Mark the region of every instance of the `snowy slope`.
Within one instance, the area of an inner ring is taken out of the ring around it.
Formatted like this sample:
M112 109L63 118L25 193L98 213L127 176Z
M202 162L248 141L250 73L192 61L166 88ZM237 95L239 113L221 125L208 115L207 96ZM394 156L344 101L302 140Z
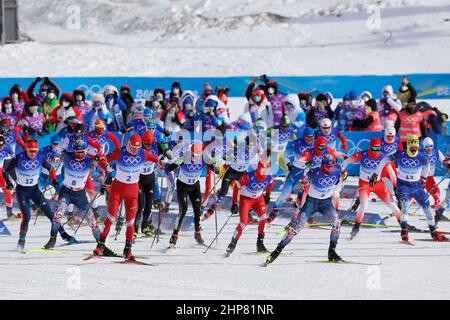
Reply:
M126 1L117 0L77 1L75 8L72 0L55 0L27 1L19 1L22 32L35 41L0 47L0 76L34 76L41 73L51 76L117 75L164 76L213 76L248 75L266 73L272 75L372 74L448 72L450 68L446 54L450 46L450 0L417 1L407 0L369 0L325 1L275 0L242 1L198 0L161 1L142 0ZM373 18L375 5L379 6L380 28L374 30ZM80 12L79 29L74 12Z
M245 230L234 253L228 258L224 258L225 250L239 221L238 217L232 217L219 238L219 248L215 245L204 255L205 248L195 244L192 231L181 232L178 243L179 248L167 250L169 235L162 236L161 241L150 250L151 239L138 239L134 247L134 253L149 258L141 260L157 266L126 266L113 263L110 259L82 261L95 245L91 243L60 247L63 242L59 238L55 249L62 250L64 254L33 252L20 255L13 251L16 245L19 222L6 222L14 236L0 236L0 263L3 274L0 290L3 299L211 299L445 299L450 298L450 288L444 284L443 273L436 270L450 264L450 249L448 243L442 243L415 241L416 247L407 246L399 243L400 237L398 233L390 233L383 229L363 229L354 240L348 241L350 227L342 227L338 251L345 259L366 263L382 263L378 266L325 264L316 262L326 260L330 231L321 229L305 228L286 248L283 255L267 268L261 267L267 255L250 255L255 249L257 229L256 225L249 225ZM38 248L47 242L50 225L47 219L39 218L36 225L31 223L27 240L27 248ZM288 221L281 217L266 232L265 242L268 249L274 250L280 238L277 234ZM204 239L208 245L215 237L215 223L213 218L202 224ZM106 244L118 252L122 251L124 244L124 230L118 240L114 241L113 227ZM387 207L378 202L369 204L368 212L379 212L383 216L388 214ZM416 216L411 218L411 224L421 228L427 228L420 209ZM79 240L93 240L89 227L82 227L77 236ZM229 214L229 210L220 210L218 220L219 228L224 224ZM430 239L430 234L411 234L411 239ZM349 199L343 199L340 207L347 208L351 204ZM450 231L450 223L443 222L440 229ZM385 223L395 225L395 219L390 218ZM275 192L271 195L273 200L279 193ZM348 183L356 185L354 178ZM417 210L414 204L410 211Z

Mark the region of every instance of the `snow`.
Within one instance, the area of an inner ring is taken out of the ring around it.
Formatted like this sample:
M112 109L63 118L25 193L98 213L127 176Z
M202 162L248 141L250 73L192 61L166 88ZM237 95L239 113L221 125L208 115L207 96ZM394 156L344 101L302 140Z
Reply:
M170 231L150 250L151 239L137 239L133 249L134 254L149 258L141 260L157 266L120 265L112 262L121 259L108 258L97 260L81 261L96 245L90 243L59 247L64 242L58 238L57 248L66 254L31 252L22 255L14 252L19 225L17 221L5 222L14 236L2 236L0 243L0 262L3 275L0 291L4 299L124 299L347 299L441 299L450 297L450 289L443 284L442 273L435 271L450 263L450 251L448 243L413 241L417 239L429 239L431 235L424 233L411 233L410 237L416 246L407 246L399 243L400 237L398 233L383 232L387 229L362 229L354 240L348 241L350 228L343 225L337 251L346 260L368 263L382 263L378 266L354 265L341 265L312 262L326 260L330 231L321 229L305 228L286 248L276 261L266 268L261 266L267 254L257 255L246 254L256 251L257 225L250 225L245 229L236 249L228 259L224 257L225 249L238 222L238 217L232 217L219 237L219 248L215 243L205 255L205 247L196 245L192 231L181 232L178 242L178 248L167 250ZM50 224L45 218L39 218L34 226L32 217L26 244L26 248L39 248L48 241ZM274 250L280 238L277 234L289 220L280 218L267 230L265 244L269 250ZM209 244L215 236L215 223L213 217L202 224L204 241ZM113 230L106 242L114 251L121 253L124 245L124 230L115 242ZM409 222L419 228L427 228L423 213L420 209L414 217ZM383 216L388 214L387 207L377 202L369 204L368 212L378 212ZM89 227L81 227L77 235L78 240L92 240ZM218 216L219 230L228 217L230 211L221 209ZM341 208L350 207L350 199L341 199ZM441 230L449 230L449 222L441 222ZM395 218L386 219L387 225L396 225ZM349 184L356 185L356 180L350 178ZM274 191L272 201L278 195ZM411 213L417 208L413 204ZM440 188L448 183L442 182Z
M89 1L55 0L29 1L21 0L19 4L22 35L35 41L8 45L0 49L0 68L2 77L15 77L43 75L58 76L221 76L266 74L270 75L395 74L449 72L449 65L446 53L450 47L450 0L417 1L407 0L324 0L316 1L270 0L247 1L193 0L163 1L139 0L132 1L116 0Z

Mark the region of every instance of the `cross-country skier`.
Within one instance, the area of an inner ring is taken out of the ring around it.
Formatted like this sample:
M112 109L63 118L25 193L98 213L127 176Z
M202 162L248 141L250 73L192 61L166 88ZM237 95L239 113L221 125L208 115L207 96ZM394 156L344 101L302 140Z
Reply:
M359 200L360 204L355 219L355 223L351 232L351 238L354 238L358 233L366 210L369 203L369 199L370 193L375 193L394 213L394 214L400 224L400 210L395 203L391 194L382 179L378 179L379 166L386 155L382 152L382 141L378 138L372 138L369 147L367 150L357 152L349 157L341 163L344 169L351 163L360 163L359 178ZM397 179L394 171L391 167L390 172L391 181Z
M63 159L64 175L62 186L60 190L53 220L58 223L60 218L64 215L68 206L72 204L79 209L82 214L85 215L85 219L91 228L93 236L97 242L100 238L101 231L93 214L91 209L92 205L89 204L86 196L85 185L94 163L94 159L86 154L87 143L82 140L77 140L74 144L71 152L66 152ZM108 180L111 180L115 172L105 161L99 163L100 167L107 172L108 177L105 183L108 184ZM51 248L56 244L56 236L52 236L47 246ZM103 251L103 255L111 255L112 251L106 248ZM105 187L102 186L100 193L104 193Z
M409 241L407 223L408 217L408 213L410 206L410 198L414 198L422 209L426 215L431 235L433 239L440 241L447 238L437 230L433 213L431 209L427 193L423 190L428 176L430 167L427 155L422 151L420 151L420 147L419 138L415 135L409 135L406 145L406 149L398 152L384 159L380 166L390 161L395 161L398 170L397 191L401 201L401 209L402 213L401 220L401 239L406 242Z
M6 188L6 183L3 177L3 170L5 159L11 159L15 156L10 147L6 144L5 139L1 134L0 137L0 187L2 190L4 195L7 215L7 219L14 217L12 207L13 198L12 197L12 193L10 189Z
M440 190L435 181L434 176L438 162L442 164L445 159L445 157L442 152L435 148L433 140L429 136L423 140L423 150L428 157L429 164L430 168L430 171L427 178L425 186L426 189L433 198L435 203L430 207L434 210L437 210L440 206L441 201L440 200Z
M201 236L200 220L201 214L201 205L202 201L201 196L200 182L199 181L202 170L207 166L213 173L218 171L214 165L213 160L208 158L206 154L204 154L205 158L202 157L203 147L200 141L193 141L192 145L189 150L189 144L185 142L185 154L179 154L179 156L174 156L171 163L166 166L166 171L171 171L178 167L180 168L179 174L176 183L177 198L179 203L179 214L171 237L169 242L172 247L176 245L178 238L178 234L187 211L187 199L189 196L194 212L194 220L195 230L194 237L197 243L201 244L205 243Z
M239 203L240 221L226 250L227 256L228 256L233 252L242 233L248 222L248 218L249 210L251 209L255 211L259 218L258 228L257 249L258 252L263 252L268 251L264 245L264 240L266 220L266 202L263 193L266 190L266 195L271 193L273 182L273 177L270 172L270 165L269 161L261 158L256 169L250 172L245 174L239 178L237 185L240 190L240 199Z
M49 172L55 186L58 187L58 183L56 179L56 172L46 160L39 151L37 140L28 140L26 146L26 151L19 154L4 168L3 175L6 182L6 188L11 190L14 188L11 179L12 171L15 170L16 176L16 191L18 203L22 213L22 220L19 233L18 250L23 250L26 236L30 219L30 200L43 212L52 223L50 235L52 239L59 232L62 238L70 243L76 242L76 239L66 233L59 222L53 220L54 215L50 208L49 204L40 190L38 186L38 181L42 167L46 168ZM50 248L51 240L44 246L45 250Z
M139 185L139 177L145 162L150 161L157 163L159 160L157 156L143 149L142 148L142 139L138 134L134 134L130 138L126 147L122 147L107 155L107 162L117 161L116 168L116 176L111 185L110 197L108 205L108 216L104 223L104 228L99 241L93 255L102 255L105 245L106 238L109 233L111 226L114 222L117 216L119 208L121 202L124 201L126 213L126 224L127 228L126 235L126 241L123 254L125 259L130 260L134 260L134 256L131 251L134 232L134 222L138 203Z
M320 137L321 136L325 137L327 141L327 145L333 149L336 149L336 141L338 137L341 142L343 150L347 150L347 144L345 136L338 130L337 129L332 127L332 125L331 120L327 118L322 118L319 123L321 129L316 132L316 137Z
M340 233L340 223L338 218L338 214L333 204L331 197L337 185L346 178L346 171L337 165L334 157L330 155L325 155L322 159L320 167L312 169L307 174L307 181L310 185L310 187L305 204L301 208L300 213L294 224L284 236L276 248L266 259L266 265L272 263L279 255L282 251L290 242L304 227L307 221L315 212L319 212L323 215L328 217L333 226L330 235L330 243L328 251L328 257L329 261L341 261L342 259L335 251Z

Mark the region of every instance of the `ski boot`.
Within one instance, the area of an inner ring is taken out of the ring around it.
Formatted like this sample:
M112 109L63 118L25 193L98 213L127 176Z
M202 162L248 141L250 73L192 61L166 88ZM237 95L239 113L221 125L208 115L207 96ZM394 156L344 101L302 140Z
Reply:
M17 245L17 249L15 249L19 252L23 252L24 250L25 243L25 239L19 239Z
M256 246L257 248L257 252L261 253L264 252L268 252L268 251L263 242L264 240L264 234L260 235L258 235Z
M195 233L194 237L198 244L199 244L203 245L204 243L204 241L201 236L201 232L199 231L195 231Z
M408 230L409 231L417 231L418 229L414 226L407 224L406 227Z
M351 239L355 238L358 233L359 233L360 227L360 223L355 223L353 226L353 227L350 234L351 235Z
M174 231L169 241L169 245L170 243L171 247L175 247L176 243L177 243L178 235L178 231L176 232Z
M13 213L12 208L13 207L6 207L7 219L14 218L15 216Z
M446 236L438 231L436 227L430 227L430 229L431 237L436 241L445 241L449 240Z
M237 240L233 238L232 239L226 250L226 256L229 257L234 250L236 246L237 242Z
M63 240L67 241L70 244L76 244L80 242L74 237L69 235L68 233L64 232L61 236Z
M147 236L149 236L154 232L155 228L150 222L150 224L147 222L143 222L141 230L141 232Z
M102 237L98 240L96 248L94 249L93 254L95 256L102 256L104 251L106 247L105 246L105 238L102 238Z
M56 236L51 236L48 242L48 243L43 246L43 249L49 250L53 249L56 243Z
M355 202L351 208L350 207L350 211L352 211L356 212L357 209L360 204L359 198L358 197L355 201Z
M209 208L205 214L203 216L203 221L207 220L208 219L214 214L214 210L211 208Z
M67 221L68 227L69 225L72 229L74 225L74 213L72 212L68 212L67 215Z
M333 261L338 262L344 260L335 252L336 244L330 244L328 252L328 259L329 261Z
M127 241L123 252L123 257L127 260L135 260L135 256L131 253L132 243Z
M315 219L311 216L307 221L307 222L309 225L313 225L317 223L316 222Z
M232 204L231 209L230 208L232 215L237 215L239 212L239 208L237 204Z
M266 257L265 265L267 266L268 264L273 263L274 260L278 257L281 252L283 248L284 247L278 246L277 247L270 255Z
M408 228L404 227L402 227L401 230L401 237L402 241L407 242L409 241Z
M102 256L109 257L116 257L118 256L117 253L116 253L112 250L105 246L104 246L102 254Z

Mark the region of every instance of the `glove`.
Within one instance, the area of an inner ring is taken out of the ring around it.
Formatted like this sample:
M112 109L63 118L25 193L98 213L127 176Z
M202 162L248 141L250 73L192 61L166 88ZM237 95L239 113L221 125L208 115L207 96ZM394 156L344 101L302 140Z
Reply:
M5 184L6 189L11 190L13 190L14 186L13 185L10 181L6 181Z
M100 191L100 195L104 195L104 194L106 191L106 185L104 184L102 184L99 193Z
M237 204L232 204L231 209L232 216L233 215L237 215L239 213L239 209Z
M313 166L312 162L307 161L309 162L306 163L306 167L310 169L313 167Z
M266 194L265 196L264 194L264 200L267 206L270 202L270 194Z
M378 175L374 173L370 178L369 181L369 185L372 186L377 182L378 176Z
M122 127L120 130L121 133L124 134L127 132L127 128L126 127Z
M420 180L423 188L425 188L427 179L426 177L421 177Z
M295 167L295 166L290 163L289 164L288 162L287 167L290 173Z
M55 189L59 189L60 185L58 181L56 180L54 180L53 183Z
M168 129L164 129L164 133L166 137L169 137L171 135Z

